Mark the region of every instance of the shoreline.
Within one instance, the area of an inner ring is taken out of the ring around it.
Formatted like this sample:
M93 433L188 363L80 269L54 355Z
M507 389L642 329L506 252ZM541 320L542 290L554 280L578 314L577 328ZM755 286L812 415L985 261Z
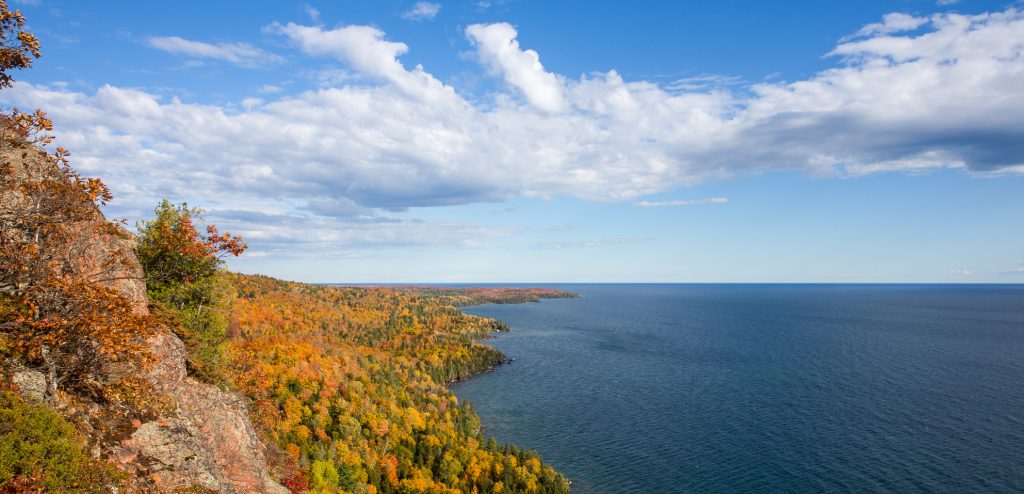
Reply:
M502 359L500 362L492 364L485 369L472 372L464 377L448 381L444 384L446 388L455 383L466 381L480 375L492 372L498 368L509 364L515 361L515 358L510 358L498 349L484 343L486 341L498 337L492 333L511 333L510 328L504 322L494 319L506 329L504 331L496 329L488 333L486 338L479 340L472 340L472 343L487 346L501 353Z
M463 311L462 309L472 307L482 307L490 305L523 305L542 302L546 300L569 299L583 298L579 293L555 290L541 295L535 300L529 300L518 302L487 301L482 303L454 306L458 310L467 316L479 317L495 321L498 327L487 333L484 338L471 340L475 344L485 345L500 352L502 356L502 361L491 365L485 369L473 372L463 378L451 380L445 383L445 387L458 382L466 381L479 375L491 372L502 366L508 365L515 361L515 357L509 357L498 349L484 343L488 340L494 339L502 333L510 333L511 329L505 322L495 318L474 315Z
M503 358L501 362L494 364L483 370L472 373L460 379L456 379L445 383L444 387L461 401L472 404L471 400L459 396L451 387L454 384L467 381L481 375L495 371L499 367L509 365L515 361L515 357L509 357L500 350L484 343L488 340L495 339L503 333L511 333L512 329L505 322L495 318L488 318L497 322L505 330L495 329L489 333L482 340L471 340L475 344L485 345L500 352ZM512 304L523 305L530 303L539 303L547 300L573 298L583 298L576 292L562 292L565 296L549 297L542 297L537 300ZM495 302L469 305L455 308L464 314L476 317L483 317L461 311L465 307L474 307L490 305L507 305L507 303ZM565 481L568 491L572 493L573 480L560 470L555 470ZM480 429L481 435L488 428L483 417L477 412L480 423ZM526 447L534 451L542 458L544 457L539 450L531 448L527 445L510 443L517 447ZM491 438L497 440L492 434Z

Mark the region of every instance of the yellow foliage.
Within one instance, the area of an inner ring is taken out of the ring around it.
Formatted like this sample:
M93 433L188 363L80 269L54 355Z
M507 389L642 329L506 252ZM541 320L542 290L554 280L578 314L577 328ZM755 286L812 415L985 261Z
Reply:
M496 321L464 314L449 303L529 295L516 291L445 290L437 294L430 289L346 288L289 283L261 276L229 275L236 294L228 323L237 330L228 343L228 375L235 376L233 385L253 400L256 423L300 465L322 464L329 461L337 473L338 489L349 492L499 492L492 487L518 492L567 492L567 481L551 469L531 469L518 479L501 479L506 465L518 466L536 456L509 446L487 445L479 432L479 419L468 404L462 403L445 387L448 382L486 369L502 360L500 352L475 342L501 326Z

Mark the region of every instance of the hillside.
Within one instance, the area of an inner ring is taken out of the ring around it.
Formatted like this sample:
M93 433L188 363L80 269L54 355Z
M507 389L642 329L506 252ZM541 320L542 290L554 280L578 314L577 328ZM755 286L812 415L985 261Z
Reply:
M6 392L0 406L0 490L16 492L106 492L117 486L130 492L166 492L185 487L223 492L286 492L267 472L262 441L248 421L246 401L238 395L187 376L185 347L169 326L160 323L150 313L143 271L134 253L135 238L116 223L105 220L91 192L98 182L80 178L64 161L57 160L10 130L0 144L0 391ZM44 418L49 425L22 420L26 414ZM44 448L41 444L61 445L58 449Z
M228 275L236 296L230 310L229 349L232 384L253 400L253 418L259 429L266 430L281 452L272 456L299 473L285 482L292 486L307 484L314 490L338 488L353 492L566 492L567 482L532 453L486 439L471 405L457 400L444 384L483 371L504 360L499 351L473 342L505 327L498 321L467 315L453 308L453 300L466 304L487 301L513 301L571 295L561 292L521 289L348 288L291 283L260 276ZM302 476L308 464L309 477Z

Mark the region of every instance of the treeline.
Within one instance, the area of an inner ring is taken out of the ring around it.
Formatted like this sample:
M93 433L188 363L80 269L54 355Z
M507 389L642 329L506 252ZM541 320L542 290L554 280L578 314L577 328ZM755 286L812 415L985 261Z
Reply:
M538 302L543 299L566 298L578 298L577 293L544 288L479 287L456 288L452 287L412 286L394 287L396 291L424 296L437 300L441 304L456 307L463 307L486 304L514 304Z

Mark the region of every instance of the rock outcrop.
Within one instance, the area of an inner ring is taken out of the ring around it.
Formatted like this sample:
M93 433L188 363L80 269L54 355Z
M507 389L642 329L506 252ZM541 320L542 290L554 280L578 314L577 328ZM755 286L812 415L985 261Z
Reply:
M225 493L288 493L286 489L272 479L267 468L264 447L248 419L247 401L243 396L198 382L186 375L186 350L181 340L167 328L158 328L148 342L155 361L150 366L129 371L144 373L159 395L152 398L170 403L162 413L145 421L135 420L118 444L94 444L94 454L116 461L123 468L136 474L129 490L167 492L194 486ZM118 291L137 313L146 313L148 304L143 272L134 254L134 237L122 229L94 227L107 219L95 208L95 213L68 228L81 233L70 270L84 276L101 271L105 273L101 283ZM39 152L17 150L2 154L1 159L14 164L13 173L46 173L46 161ZM11 381L28 397L42 399L45 383L38 372L24 370L11 373ZM0 200L10 204L20 201L16 190L0 191ZM86 406L94 411L106 405L91 403Z
M271 479L267 471L264 447L248 420L246 399L236 393L225 392L214 386L198 382L186 376L184 345L174 334L162 333L150 339L157 363L149 369L151 380L160 391L173 400L174 412L141 424L113 453L115 457L129 460L127 465L145 468L136 473L148 474L153 483L163 491L195 485L226 493L285 493L289 492Z

